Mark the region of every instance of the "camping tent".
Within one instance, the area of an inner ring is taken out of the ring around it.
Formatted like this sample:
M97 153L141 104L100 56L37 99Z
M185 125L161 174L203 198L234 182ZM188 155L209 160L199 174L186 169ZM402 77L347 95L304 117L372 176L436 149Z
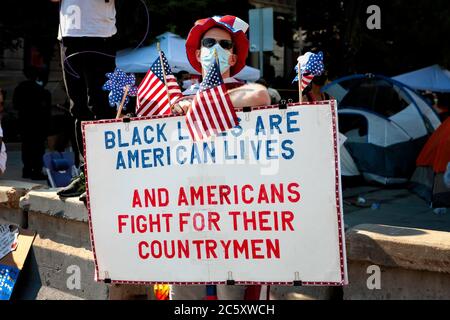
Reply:
M158 57L157 45L156 43L149 46L136 49L128 49L117 52L116 63L117 67L127 72L140 73L146 73L152 64ZM165 54L174 73L181 71L186 71L192 74L198 74L198 72L194 70L187 59L185 45L186 40L175 34L167 32L157 37L160 43L161 49ZM260 70L247 66L235 77L238 79L248 81L257 81L260 77Z
M413 190L422 197L433 205L433 207L450 207L450 188L445 185L444 180L444 176L448 163L450 163L450 118L448 118L430 138L417 159L417 168L412 178Z
M440 126L440 120L432 109L422 98L409 88L394 80L382 76L366 75L354 75L337 80L324 87L323 91L336 98L339 103L339 122L340 130L347 138L345 146L353 158L359 170L367 180L386 184L403 183L409 180L415 168L415 159L430 135Z
M353 159L348 151L344 145L347 140L347 137L341 133L339 134L340 156L341 172L342 176L347 177L356 177L361 175Z
M434 65L429 67L397 76L393 78L393 79L402 83L414 89L421 90L427 90L435 92L445 92L450 93L450 71L446 70L442 68L438 65Z

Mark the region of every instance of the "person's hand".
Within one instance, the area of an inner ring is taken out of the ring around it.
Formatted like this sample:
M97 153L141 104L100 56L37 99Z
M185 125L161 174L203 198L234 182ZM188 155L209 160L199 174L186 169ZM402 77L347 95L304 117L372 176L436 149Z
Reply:
M172 114L177 115L185 115L188 111L191 105L192 101L191 99L182 99L184 100L177 101L172 107Z

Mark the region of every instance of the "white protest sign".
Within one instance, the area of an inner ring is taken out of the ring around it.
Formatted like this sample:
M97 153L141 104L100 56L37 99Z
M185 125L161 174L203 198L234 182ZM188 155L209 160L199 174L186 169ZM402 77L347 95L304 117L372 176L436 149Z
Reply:
M239 112L240 125L221 136L194 143L190 140L184 117L164 117L152 119L134 119L129 123L116 120L83 123L87 177L89 216L96 268L97 279L121 283L222 283L233 279L237 284L250 283L269 283L291 284L295 281L302 281L303 285L342 285L347 283L345 249L340 191L338 138L335 101L313 105L290 105L287 110L269 107L255 109L248 113Z

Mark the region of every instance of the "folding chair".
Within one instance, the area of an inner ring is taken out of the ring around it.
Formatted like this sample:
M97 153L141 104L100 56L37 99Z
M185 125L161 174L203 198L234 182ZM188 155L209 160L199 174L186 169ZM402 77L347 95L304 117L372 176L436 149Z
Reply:
M78 171L75 165L75 158L73 152L53 152L47 153L43 156L44 165L48 178L49 183L52 188L56 188L65 187L70 184L72 178L78 174Z

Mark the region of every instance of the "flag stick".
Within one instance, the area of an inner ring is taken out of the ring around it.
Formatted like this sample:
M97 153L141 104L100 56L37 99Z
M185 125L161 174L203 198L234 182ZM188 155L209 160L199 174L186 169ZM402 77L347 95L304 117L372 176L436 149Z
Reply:
M298 84L299 88L298 86L299 92L299 103L302 103L302 88L301 90L302 84L302 78L301 69L300 71L301 65L299 61L298 66Z
M160 42L157 42L157 49L159 56L163 76L164 84L165 85L168 98L169 106L171 110L170 110L172 113L172 109L173 107L171 101L169 90L167 83L166 75L165 70L164 62L162 56L160 45Z
M119 119L121 115L126 98L128 94L129 88L128 84L125 88L123 96L121 102L117 111L116 119Z
M214 56L216 60L217 64L219 64L218 55L217 51L218 50L214 49Z
M217 293L217 286L215 285L207 285L206 288L206 300L218 300ZM216 63L219 64L217 51L215 48L214 52L214 56L216 60ZM207 69L206 72L208 72Z
M164 64L162 57L160 46L160 44L161 43L157 42L157 49L159 54L160 62L162 69L163 76L164 82L166 88L169 104L170 108L172 109L173 106L172 105L169 90L167 83L166 74Z

